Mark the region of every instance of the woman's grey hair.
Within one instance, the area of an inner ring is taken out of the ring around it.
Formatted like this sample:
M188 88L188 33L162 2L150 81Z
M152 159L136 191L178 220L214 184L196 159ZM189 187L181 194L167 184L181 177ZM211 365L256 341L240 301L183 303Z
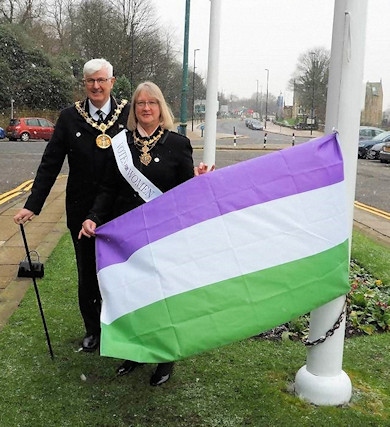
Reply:
M154 98L158 101L160 109L160 124L163 129L171 130L174 126L173 122L174 118L173 114L170 108L167 104L160 88L154 83L150 81L146 81L139 84L133 94L131 102L131 106L127 124L128 129L135 130L137 125L137 120L135 112L136 105L139 95L141 91L145 91L150 97Z
M109 78L113 77L113 68L112 64L107 61L106 59L102 58L94 58L85 63L83 70L83 73L84 77L87 76L91 75L103 69L107 69L107 78Z

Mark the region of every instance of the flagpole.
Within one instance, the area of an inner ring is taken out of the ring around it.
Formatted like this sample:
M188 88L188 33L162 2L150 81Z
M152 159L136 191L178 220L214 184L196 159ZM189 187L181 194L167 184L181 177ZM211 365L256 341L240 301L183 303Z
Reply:
M220 27L221 7L221 0L211 0L210 12L209 41L208 62L205 118L204 145L203 162L210 166L215 164L216 136L216 124L218 108L218 84L219 62Z
M360 94L359 101L363 101L363 77L367 0L356 1L352 0L335 0L331 55L328 86L325 133L331 133L333 129L337 130L344 160L344 167L349 234L351 244L353 221L353 211L356 179L357 159L357 144L360 119L361 102L356 102L356 94ZM352 386L349 377L342 369L345 328L345 311L340 322L340 316L345 308L346 297L342 296L311 312L310 324L309 341L315 341L324 336L335 324L339 327L324 342L308 348L306 365L297 372L295 380L295 392L301 398L317 405L338 405L348 403L352 394Z

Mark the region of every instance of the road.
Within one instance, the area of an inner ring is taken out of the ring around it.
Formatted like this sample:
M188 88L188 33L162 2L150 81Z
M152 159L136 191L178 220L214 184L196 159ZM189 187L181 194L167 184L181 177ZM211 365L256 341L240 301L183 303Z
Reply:
M221 133L234 134L234 127L237 135L242 135L247 138L254 143L262 146L264 137L264 133L266 132L266 128L264 131L252 130L246 127L244 120L218 120L218 127L217 131ZM268 133L267 138L267 143L271 148L273 144L291 144L292 137L288 135L273 133ZM308 137L296 137L295 142L297 145L308 140L310 136L308 132ZM281 127L281 132L283 129ZM293 132L291 129L291 134Z
M0 194L10 191L25 181L33 179L41 158L46 142L42 141L31 141L27 143L19 142L10 142L4 140L0 142ZM378 161L359 159L357 165L356 192L355 200L390 213L390 199L389 195L390 181L390 165L383 164ZM247 129L243 121L223 121L222 126L218 128L218 132L227 133L233 133L232 123L235 123L237 135L247 135L246 143L250 141L259 146L259 150L240 150L238 145L237 149L231 150L218 149L216 153L216 163L218 167L223 167L267 153L261 149L264 132ZM268 133L267 146L271 147L275 143L290 143L290 136ZM202 150L194 150L194 159L197 164L202 159ZM296 138L296 144L301 144L309 138ZM63 166L62 173L67 174L67 164Z

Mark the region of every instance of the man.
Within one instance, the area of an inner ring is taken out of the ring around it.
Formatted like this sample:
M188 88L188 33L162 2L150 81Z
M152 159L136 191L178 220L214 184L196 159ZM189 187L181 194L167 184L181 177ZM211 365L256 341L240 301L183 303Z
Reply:
M96 274L94 241L86 238L78 239L80 227L93 204L105 166L111 139L126 126L130 106L125 99L119 105L111 94L115 79L112 65L104 59L92 59L84 65L83 73L84 77L83 81L87 97L83 102L78 102L61 112L55 127L54 133L43 154L30 195L24 206L14 217L14 222L18 224L24 223L40 213L44 203L61 169L66 156L68 157L69 171L66 192L66 202L67 224L71 234L76 254L78 277L78 291L79 307L85 326L85 335L82 342L83 351L94 351L100 344L100 317L101 299Z

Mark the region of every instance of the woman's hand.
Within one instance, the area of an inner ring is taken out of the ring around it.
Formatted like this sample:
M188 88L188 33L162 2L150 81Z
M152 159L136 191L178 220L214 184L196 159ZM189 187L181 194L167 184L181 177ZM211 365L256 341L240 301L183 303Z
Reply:
M208 171L208 166L202 162L200 162L199 165L200 166L194 167L194 172L195 176L198 176L215 170L215 165L212 165Z
M82 236L85 236L89 238L91 237L95 237L95 235L96 223L93 221L88 219L83 222L82 227L79 233L78 237L80 240Z

